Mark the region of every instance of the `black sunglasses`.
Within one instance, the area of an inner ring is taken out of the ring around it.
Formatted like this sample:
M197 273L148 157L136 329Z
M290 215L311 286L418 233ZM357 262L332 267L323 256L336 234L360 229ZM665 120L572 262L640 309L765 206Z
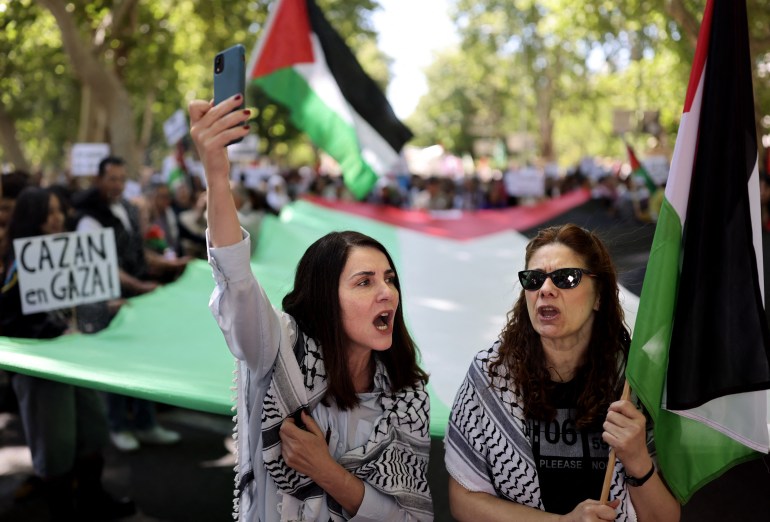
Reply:
M595 274L585 269L577 268L560 268L549 273L539 270L523 270L518 273L520 282L524 289L532 291L539 290L545 282L547 278L550 278L555 286L560 289L571 289L577 287L581 281L583 274L595 278Z

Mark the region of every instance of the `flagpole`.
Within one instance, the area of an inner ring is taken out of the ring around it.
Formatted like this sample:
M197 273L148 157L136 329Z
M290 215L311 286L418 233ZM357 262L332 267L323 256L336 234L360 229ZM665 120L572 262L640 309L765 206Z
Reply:
M614 470L616 458L615 450L613 447L609 453L607 468L606 466L604 481L600 499L601 504L607 504L608 500L611 481ZM628 380L626 380L624 386L621 397L621 400L628 400L630 393L630 386Z

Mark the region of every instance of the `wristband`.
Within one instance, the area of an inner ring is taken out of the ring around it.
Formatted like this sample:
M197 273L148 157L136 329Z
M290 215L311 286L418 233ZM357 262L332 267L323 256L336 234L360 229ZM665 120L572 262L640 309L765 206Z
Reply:
M650 479L655 472L656 468L654 462L653 463L651 468L642 478L633 477L624 472L624 477L626 482L629 486L636 487L642 486L646 482Z

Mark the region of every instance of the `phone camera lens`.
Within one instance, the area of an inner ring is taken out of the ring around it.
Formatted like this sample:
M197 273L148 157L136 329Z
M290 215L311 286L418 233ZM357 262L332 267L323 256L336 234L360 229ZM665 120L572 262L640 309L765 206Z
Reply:
M220 54L215 57L215 73L220 73L223 71L224 67L224 56Z

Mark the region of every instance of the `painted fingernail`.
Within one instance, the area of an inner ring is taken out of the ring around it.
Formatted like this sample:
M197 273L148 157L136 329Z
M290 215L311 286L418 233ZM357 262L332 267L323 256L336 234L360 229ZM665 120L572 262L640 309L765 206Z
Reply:
M242 96L241 94L236 94L234 98L236 99L234 100L239 100L243 97Z
M256 108L250 107L245 110L244 109L244 114L248 115L248 120L251 120L256 118L258 114L258 110Z

